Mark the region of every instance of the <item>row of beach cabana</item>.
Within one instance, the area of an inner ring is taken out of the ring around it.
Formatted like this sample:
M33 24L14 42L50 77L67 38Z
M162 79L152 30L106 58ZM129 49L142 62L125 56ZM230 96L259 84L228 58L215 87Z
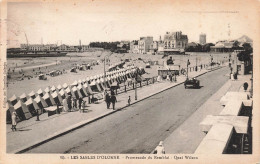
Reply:
M111 71L106 73L106 77L104 77L104 74L101 74L85 78L80 80L76 80L71 84L64 83L63 85L54 86L45 88L44 90L40 89L36 92L32 91L28 94L23 93L22 95L18 97L15 95L8 99L7 104L7 123L11 123L11 113L15 110L17 114L20 121L28 119L44 112L45 112L45 108L52 106L61 105L63 100L70 95L78 99L78 98L91 97L96 96L102 99L102 92L116 83L117 84L123 83L128 81L134 78L136 73L141 73L140 69L133 66L129 66L129 67L118 70Z

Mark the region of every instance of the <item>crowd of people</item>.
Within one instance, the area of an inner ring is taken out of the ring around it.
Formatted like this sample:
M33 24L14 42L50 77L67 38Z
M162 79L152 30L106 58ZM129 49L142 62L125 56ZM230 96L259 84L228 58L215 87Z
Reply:
M86 101L82 99L84 98L78 97L80 98L73 97L69 95L66 99L63 99L63 107L64 111L66 111L70 112L74 111L78 109L81 112L86 109Z

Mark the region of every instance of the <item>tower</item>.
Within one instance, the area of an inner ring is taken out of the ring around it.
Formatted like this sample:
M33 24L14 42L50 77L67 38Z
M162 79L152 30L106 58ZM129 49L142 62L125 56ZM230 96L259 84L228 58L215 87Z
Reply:
M199 37L199 43L203 45L204 44L206 44L206 34L201 33Z

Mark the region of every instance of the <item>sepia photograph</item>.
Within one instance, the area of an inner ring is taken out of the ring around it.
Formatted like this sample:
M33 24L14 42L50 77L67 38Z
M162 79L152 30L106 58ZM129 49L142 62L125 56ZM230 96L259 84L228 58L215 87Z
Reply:
M38 163L47 163L78 162L123 162L172 163L176 162L189 163L210 163L224 160L225 162L237 160L236 163L260 163L259 144L260 133L259 102L259 28L259 1L214 1L166 0L154 1L120 0L55 1L51 0L19 1L5 0L1 2L1 27L1 87L3 91L1 95L1 163L30 163L34 161Z

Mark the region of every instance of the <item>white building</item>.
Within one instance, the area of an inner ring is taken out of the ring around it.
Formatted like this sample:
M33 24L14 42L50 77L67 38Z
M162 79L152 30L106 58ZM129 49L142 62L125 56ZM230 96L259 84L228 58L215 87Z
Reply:
M140 40L138 41L139 53L144 54L148 52L150 47L153 43L153 37L149 36L145 37L140 37Z

